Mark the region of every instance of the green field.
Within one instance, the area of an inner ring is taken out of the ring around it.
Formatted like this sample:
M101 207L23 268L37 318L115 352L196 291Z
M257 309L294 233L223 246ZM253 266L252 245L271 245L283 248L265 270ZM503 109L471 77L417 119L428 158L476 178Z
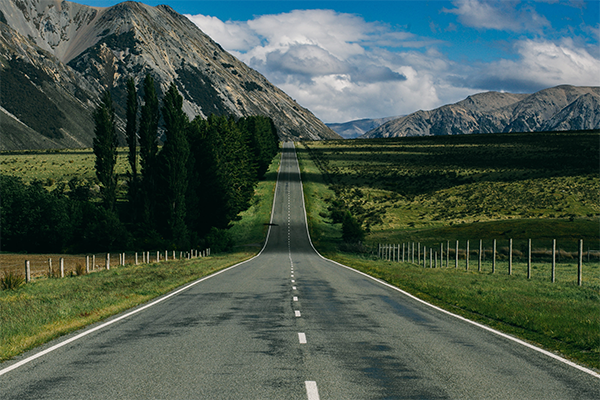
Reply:
M46 188L51 190L62 184L66 185L71 179L78 179L83 182L98 183L95 173L95 156L92 149L56 150L22 151L0 152L0 173L21 178L24 182L29 183L35 180L41 181ZM127 158L127 148L119 148L117 163L115 167L115 171L119 178L119 183L122 189L125 183L126 173L130 168Z
M31 283L22 286L17 290L0 290L0 361L6 360L45 342L143 303L168 292L182 285L252 257L259 251L265 239L266 231L265 223L269 223L279 160L278 155L273 161L264 179L258 183L250 209L240 214L242 218L234 222L231 232L237 245L233 252L197 259L165 262L135 266L114 267L109 270L100 270L84 276L71 276L63 279L47 278L34 279ZM38 157L43 160L57 160L53 166L62 168L47 177L57 182L64 182L70 179L73 170L61 169L83 159L93 168L93 161L78 152L66 151L57 155L42 153ZM23 154L15 157L22 164L40 164L29 158L33 156ZM24 179L28 181L41 178L25 174Z
M599 250L600 178L598 173L600 134L584 133L469 135L462 136L317 142L302 142L298 147L310 232L317 249L327 257L382 279L438 306L519 337L591 367L600 368L600 266L593 252L590 261L585 260L583 286L577 286L576 261L573 257L579 239L584 239L585 249ZM426 266L381 260L372 254L378 243L401 244L415 241L438 252L450 241L451 257L447 267L429 268L429 249ZM333 222L332 213L340 208L349 210L370 225L364 245L343 244L341 240L341 224ZM555 283L550 282L550 260L547 252L555 238L559 252ZM531 279L527 279L526 253L527 239L532 239L534 254ZM514 240L513 274L508 276L507 247L510 238ZM490 247L493 239L497 239L498 251L496 270L492 275ZM477 252L481 238L485 250L481 273L478 269ZM460 243L460 264L455 268L453 250L457 239ZM464 253L466 240L470 240L470 258L467 272Z
M591 249L599 250L600 194L600 136L598 132L575 133L472 135L340 141L304 142L299 147L299 154L306 153L314 160L330 191L323 198L329 208L339 201L357 217L363 217L370 226L369 243L398 243L417 241L431 245L448 240L535 239L538 246L548 247L554 238L562 249L575 252L578 239L583 239Z

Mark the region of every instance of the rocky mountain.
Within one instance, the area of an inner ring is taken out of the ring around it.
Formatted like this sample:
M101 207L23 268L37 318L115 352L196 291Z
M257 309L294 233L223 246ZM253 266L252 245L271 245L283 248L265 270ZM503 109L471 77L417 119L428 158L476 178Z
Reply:
M263 115L272 117L282 138L320 139L340 137L256 71L250 68L225 51L186 18L167 6L153 7L134 2L126 2L107 8L97 8L59 0L0 0L0 133L0 150L92 146L93 131L91 114L97 103L101 92L108 88L117 106L118 124L123 128L126 82L132 76L140 86L145 74L150 73L158 84L159 97L174 80L184 98L184 109L191 119L197 115L205 117L211 114L240 116Z
M480 93L454 104L448 105L429 111L420 111L388 122L366 133L362 138L394 137L480 133L523 132L600 129L600 87L578 87L563 85L530 94L517 94L493 92Z
M399 118L401 117L390 117L374 119L363 119L350 121L343 123L326 123L327 126L345 139L352 139L361 136L367 132L376 128L389 121Z

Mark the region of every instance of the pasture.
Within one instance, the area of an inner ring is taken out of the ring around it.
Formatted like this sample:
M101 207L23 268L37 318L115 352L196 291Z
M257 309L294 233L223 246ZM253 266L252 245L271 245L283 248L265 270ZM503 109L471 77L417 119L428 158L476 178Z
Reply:
M310 232L315 246L325 256L384 280L438 306L526 340L588 366L600 369L600 266L598 262L600 214L600 178L599 174L600 136L597 131L543 134L508 134L312 142L303 142L298 147ZM413 242L428 248L426 265L409 262L395 262L376 257L378 243L407 244ZM363 244L346 244L341 241L341 225L334 215L341 210L350 210L369 231ZM579 239L585 240L583 286L577 286L576 254ZM441 244L447 249L450 243L450 261L429 268L430 250L441 252ZM557 242L556 283L551 283L549 250L554 238ZM528 238L533 244L532 277L527 279L526 251ZM507 272L507 243L513 238L513 275ZM495 238L498 246L497 262L493 274L490 248ZM467 239L471 245L469 270L466 266L465 248ZM457 240L460 244L458 268L455 268L454 248ZM479 239L483 241L481 272L478 262Z

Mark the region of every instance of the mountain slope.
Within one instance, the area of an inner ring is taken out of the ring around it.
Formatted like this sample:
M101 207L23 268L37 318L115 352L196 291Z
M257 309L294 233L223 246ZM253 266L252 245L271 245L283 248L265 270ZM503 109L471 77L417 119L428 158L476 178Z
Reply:
M339 135L346 139L356 138L373 129L374 129L391 120L399 118L400 117L385 117L387 118L367 119L363 119L350 121L343 123L326 123L326 125Z
M415 136L507 132L531 132L535 131L600 129L600 87L578 87L562 85L532 94L516 94L493 92L480 93L454 104L446 105L430 111L419 111L404 117L393 120L366 133L363 138Z
M0 68L13 84L2 86L1 106L9 113L1 112L2 139L0 149L14 148L20 136L32 136L16 126L27 127L54 142L25 140L18 148L38 148L42 142L53 147L91 146L92 127L90 116L104 88L110 89L116 104L120 127L124 114L126 80L133 76L138 84L149 72L158 84L159 94L163 93L171 82L175 81L184 98L184 109L191 118L197 115L205 117L211 114L240 116L265 115L273 118L281 137L309 139L340 138L310 112L302 107L258 73L229 54L202 32L190 21L167 6L151 7L140 3L128 2L101 9L55 0L0 0ZM15 99L16 84L28 86L35 95L35 107L50 108L54 123L51 128L40 128L44 123L40 116L31 113L33 105ZM44 83L34 81L32 74ZM22 124L12 123L16 117Z

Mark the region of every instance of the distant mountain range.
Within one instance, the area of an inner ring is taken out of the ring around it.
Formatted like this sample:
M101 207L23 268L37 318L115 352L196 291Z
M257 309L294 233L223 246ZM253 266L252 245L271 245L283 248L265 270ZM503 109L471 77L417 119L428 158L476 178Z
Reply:
M225 51L186 18L167 6L151 7L137 2L126 2L107 8L97 8L59 0L0 0L0 141L0 150L91 146L94 132L91 115L103 90L110 89L117 107L118 124L122 131L127 78L134 77L138 85L149 72L158 84L159 97L174 80L184 98L184 109L191 118L199 114L205 117L211 114L236 116L263 115L272 117L282 138L309 139L340 138L337 134L327 127L309 111L301 106L256 71L250 68Z
M345 139L352 139L363 135L369 131L374 129L389 121L396 119L401 117L395 116L397 117L390 117L374 119L365 119L355 120L343 123L326 123L327 126Z
M530 94L516 94L496 92L486 92L470 96L458 103L447 105L428 111L420 111L386 122L364 134L361 138L376 138L483 133L554 131L600 129L600 87L578 87L563 85Z

